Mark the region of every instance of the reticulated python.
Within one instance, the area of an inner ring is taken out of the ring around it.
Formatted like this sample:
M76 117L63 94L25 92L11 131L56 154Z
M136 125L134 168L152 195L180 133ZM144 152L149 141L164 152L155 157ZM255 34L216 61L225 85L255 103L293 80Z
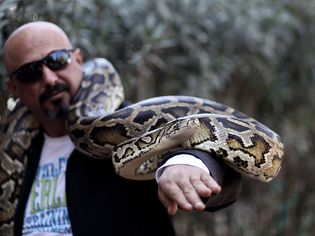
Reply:
M236 171L262 181L269 181L278 174L283 156L283 146L278 135L271 130L254 119L229 107L216 102L194 97L174 96L158 97L146 100L118 110L124 98L123 91L119 76L110 63L104 59L96 59L84 65L85 75L80 88L69 111L67 122L70 136L78 149L95 158L112 158L117 173L125 178L143 180L153 178L156 168L163 159L164 154L178 150L187 149L197 149L209 152L216 158L221 158ZM23 104L19 103L14 110L1 119L0 134L0 235L12 235L14 211L18 201L18 196L27 160L25 152L29 147L32 139L39 133L39 125Z

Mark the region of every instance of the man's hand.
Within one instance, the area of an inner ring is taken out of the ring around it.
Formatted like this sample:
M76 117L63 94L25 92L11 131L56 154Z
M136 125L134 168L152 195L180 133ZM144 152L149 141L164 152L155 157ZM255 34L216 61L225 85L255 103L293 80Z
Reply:
M221 188L210 175L200 168L192 166L186 165L173 165L165 168L159 180L158 190L158 194L159 198L163 204L167 208L169 215L175 215L178 209L178 207L184 210L189 211L195 210L199 211L204 210L205 206L200 197L209 197L220 192Z

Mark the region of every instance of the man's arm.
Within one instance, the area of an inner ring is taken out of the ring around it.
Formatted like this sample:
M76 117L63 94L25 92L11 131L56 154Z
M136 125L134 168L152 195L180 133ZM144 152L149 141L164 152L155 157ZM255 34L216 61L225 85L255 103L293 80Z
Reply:
M168 159L176 155L183 154L187 154L196 157L205 164L209 171L207 171L201 168L194 166L178 164L165 167L158 181L159 185L158 193L160 199L168 210L169 214L174 215L179 207L184 210L188 211L197 210L197 211L206 210L213 211L227 206L233 203L237 198L240 192L241 186L241 175L230 168L222 161L214 158L206 152L194 150L185 150L185 151L174 153L166 158Z

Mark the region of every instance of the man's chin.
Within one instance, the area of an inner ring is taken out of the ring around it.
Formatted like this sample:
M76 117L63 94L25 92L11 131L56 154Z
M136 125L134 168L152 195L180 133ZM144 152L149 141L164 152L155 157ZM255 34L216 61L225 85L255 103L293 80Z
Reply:
M59 118L63 118L67 115L69 108L69 104L68 104L60 99L61 100L55 100L47 106L45 107L44 105L44 110L48 117L55 119Z
M46 112L47 116L53 119L65 118L66 115L66 111L64 111L60 109L51 109Z

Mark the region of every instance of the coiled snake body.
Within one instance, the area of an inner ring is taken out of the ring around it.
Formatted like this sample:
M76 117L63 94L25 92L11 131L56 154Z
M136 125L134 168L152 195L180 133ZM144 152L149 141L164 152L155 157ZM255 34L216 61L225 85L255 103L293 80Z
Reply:
M163 159L164 154L178 150L187 149L197 149L209 152L216 158L221 158L236 171L262 181L269 181L278 174L283 156L283 146L278 135L268 128L254 119L227 106L208 100L194 97L178 96L167 96L148 99L118 110L124 100L123 91L118 74L109 62L104 59L96 59L85 64L85 75L79 91L73 100L73 104L70 108L67 120L70 136L78 149L94 158L112 158L113 164L118 174L126 178L142 180L153 178L156 168ZM27 159L26 152L30 145L32 140L39 132L39 125L23 104L19 103L14 110L2 119L0 129L0 235L12 235L13 219L15 209Z

